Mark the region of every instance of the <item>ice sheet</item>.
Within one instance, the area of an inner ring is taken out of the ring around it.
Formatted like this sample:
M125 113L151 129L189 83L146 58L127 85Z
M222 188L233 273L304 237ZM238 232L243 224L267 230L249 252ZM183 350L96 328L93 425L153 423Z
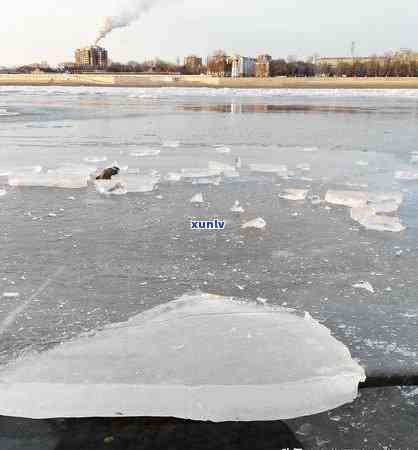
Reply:
M418 180L418 171L416 170L405 170L401 171L397 171L395 174L395 179L399 180L408 181L414 181Z
M78 189L87 187L90 177L82 174L70 174L48 173L32 174L28 173L9 177L8 182L9 186L34 187L65 188L70 189Z
M212 171L217 172L221 174L225 177L228 178L232 178L240 176L239 175L239 171L238 173L235 166L216 161L209 161L208 166L209 170Z
M60 417L147 416L169 416L212 421L242 420L246 421L287 419L329 410L354 400L357 395L358 383L365 379L364 371L351 357L348 348L332 337L329 330L306 314L302 315L287 309L196 292L137 315L127 322L107 327L94 335L82 336L38 355L26 357L8 365L0 373L0 415L38 418Z
M96 173L98 169L97 166L88 165L80 164L67 164L54 169L50 169L46 172L51 175L55 175L84 176L88 177Z
M287 166L283 165L263 164L250 164L249 167L252 172L263 173L277 174L277 175L285 177L288 176L288 171Z
M337 205L346 206L352 208L365 207L371 204L386 202L392 202L400 205L403 200L403 194L399 192L387 192L375 193L364 191L352 191L348 190L344 191L330 190L326 193L325 200L326 202Z
M143 150L135 152L131 152L130 155L130 156L137 157L148 157L160 155L161 151L160 149L143 149Z
M309 191L308 190L298 189L285 189L279 196L280 198L293 201L298 201L305 200Z
M361 208L352 208L350 214L352 219L356 221L360 224L367 229L377 231L381 231L400 232L405 230L406 228L400 221L399 217L376 214L374 209L371 207L363 207Z
M200 204L204 203L203 193L197 193L197 194L193 196L190 200L191 203L196 204Z
M242 229L247 229L251 228L258 229L263 229L265 228L267 224L265 220L262 218L256 218L256 219L249 221L242 225Z
M13 167L1 166L0 169L0 177L25 174L32 174L41 173L43 168L39 165L35 165L37 166L11 166Z
M240 214L245 212L244 208L241 206L239 201L237 199L232 207L231 207L230 211L235 214Z
M96 180L95 183L96 189L101 193L108 193L117 192L122 193L123 189L118 189L118 185L122 186L128 193L144 193L153 191L160 180L158 176L148 175L136 175L124 174L115 176L110 180Z
M216 185L219 184L221 180L222 170L216 169L195 169L182 169L181 174L181 179L186 182L190 182L194 184L212 184Z

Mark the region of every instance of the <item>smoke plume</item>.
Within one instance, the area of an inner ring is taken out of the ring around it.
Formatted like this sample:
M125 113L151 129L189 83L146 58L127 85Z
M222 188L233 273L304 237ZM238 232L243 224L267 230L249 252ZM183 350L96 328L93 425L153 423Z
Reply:
M106 18L104 23L95 42L95 46L110 33L114 30L118 28L123 28L128 26L139 19L142 15L151 9L159 0L131 0L131 6L122 11L120 14Z

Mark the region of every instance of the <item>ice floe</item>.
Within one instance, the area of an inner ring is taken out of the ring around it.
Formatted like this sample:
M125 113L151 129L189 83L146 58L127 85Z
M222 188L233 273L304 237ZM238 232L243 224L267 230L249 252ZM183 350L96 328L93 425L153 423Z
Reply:
M231 153L231 148L230 148L226 146L215 146L215 151L218 153L224 154L228 154Z
M303 315L285 308L237 300L209 294L194 293L144 312L123 323L109 326L93 335L84 335L39 354L21 358L0 369L0 415L36 418L69 417L114 417L118 415L128 416L175 417L197 420L226 421L243 421L287 419L320 413L353 401L358 396L358 383L365 380L364 370L351 356L347 347L332 336L330 331L307 314Z
M84 176L88 177L95 174L98 170L97 166L86 165L80 164L67 164L58 167L54 169L48 169L47 173L51 175L55 175L60 176L58 175L79 176Z
M221 175L222 175L226 178L230 178L237 177L239 176L239 172L237 172L236 167L233 166L228 164L216 161L209 161L208 165L208 169L211 171L216 172Z
M21 295L17 292L4 292L3 295L4 298L17 298Z
M164 178L166 182L167 181L172 182L176 182L181 181L182 177L182 173L170 172L166 174Z
M296 168L299 170L307 172L311 171L311 167L310 164L306 163L299 163L301 164L297 164Z
M208 169L182 169L181 174L182 181L189 182L193 184L209 184L218 185L221 181L222 171L218 170Z
M4 189L0 189L0 197L2 197L6 195L7 193L8 192Z
M124 183L120 182L115 182L111 180L97 180L95 183L96 189L100 194L107 195L126 195L128 192L127 187Z
M263 229L265 228L267 224L265 220L262 218L256 218L256 219L246 222L243 226L242 224L242 229Z
M106 162L108 158L105 156L94 156L90 157L85 157L83 160L88 163L97 163Z
M395 174L395 178L396 180L411 181L417 181L418 179L418 171L416 170L405 170L401 171L396 171Z
M308 190L298 189L285 189L281 194L280 192L279 197L283 199L294 201L298 201L305 200L309 191Z
M135 152L131 152L130 155L130 156L135 157L150 157L159 155L161 152L161 150L159 149L143 149L143 150Z
M168 140L163 142L162 146L166 148L178 148L180 146L180 142L178 141L174 141Z
M204 202L203 193L196 193L190 200L190 202L193 204L203 204Z
M96 180L95 185L98 192L103 194L118 195L123 195L127 193L144 193L153 191L161 179L157 176L149 175L134 175L124 174L122 175L113 176L111 180Z
M403 200L403 194L400 192L375 193L363 191L344 191L330 190L326 193L325 200L327 202L336 205L346 206L352 208L361 207L365 207L371 204L378 204L392 202L400 205Z
M279 176L287 177L288 175L288 169L286 165L261 164L250 164L249 167L252 172L261 173L273 174L277 174Z
M1 166L0 169L0 177L6 177L14 175L18 175L33 174L41 173L43 169L43 167L39 165L34 165L36 166L19 166L13 167Z
M360 282L353 285L354 288L358 289L362 289L367 291L371 293L375 293L375 291L373 287L370 282L364 281L360 281Z
M29 173L9 177L8 182L9 186L32 187L44 187L55 188L78 189L87 187L90 177L83 175L69 175L52 173L40 174L29 174Z
M231 207L230 211L235 214L240 214L245 212L244 208L241 206L239 201L237 199L232 207Z
M376 213L373 207L361 207L359 208L352 208L350 214L352 219L356 221L365 228L369 230L378 231L400 232L405 230L406 228L400 221L399 217L382 215Z

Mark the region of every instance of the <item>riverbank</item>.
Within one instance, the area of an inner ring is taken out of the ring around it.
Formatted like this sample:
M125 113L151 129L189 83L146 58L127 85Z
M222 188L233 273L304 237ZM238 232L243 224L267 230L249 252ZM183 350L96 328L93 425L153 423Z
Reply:
M254 88L265 89L418 89L418 77L410 78L290 78L285 77L265 78L225 78L202 76L153 75L109 74L77 74L73 75L67 74L0 74L0 86L72 86L147 87L202 87L248 89Z

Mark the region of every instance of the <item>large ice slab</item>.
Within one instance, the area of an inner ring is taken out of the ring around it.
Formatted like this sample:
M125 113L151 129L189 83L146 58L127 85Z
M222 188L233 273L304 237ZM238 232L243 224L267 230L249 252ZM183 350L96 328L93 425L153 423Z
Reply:
M287 166L283 165L263 164L250 164L249 167L252 172L261 173L271 174L275 174L282 177L286 177L289 175Z
M407 228L401 223L399 218L394 216L381 215L377 214L374 208L370 207L362 207L360 208L352 208L350 214L351 218L356 221L365 228L371 230L376 231L380 231L399 232L403 231Z
M402 204L403 198L403 194L400 192L386 192L376 193L364 191L358 191L344 190L340 191L334 190L329 190L326 194L325 201L332 204L350 207L351 208L355 208L372 206L376 203L378 208L383 203L391 202L392 204L395 203L398 205Z
M110 180L95 180L96 189L100 194L117 193L119 194L124 193L144 193L153 191L160 180L159 176L149 175L136 175L124 174L122 175L115 176Z
M170 416L200 420L224 421L231 420L265 420L284 419L314 414L335 408L356 398L359 383L365 379L364 371L351 357L348 348L332 337L330 331L307 314L302 315L288 309L246 302L208 294L194 293L139 314L127 322L110 326L94 335L85 335L40 354L14 361L0 371L0 414L36 418L106 416Z
M86 175L80 174L45 173L34 174L29 173L23 174L11 176L7 179L10 186L23 187L40 187L57 188L78 189L87 187L90 177Z

